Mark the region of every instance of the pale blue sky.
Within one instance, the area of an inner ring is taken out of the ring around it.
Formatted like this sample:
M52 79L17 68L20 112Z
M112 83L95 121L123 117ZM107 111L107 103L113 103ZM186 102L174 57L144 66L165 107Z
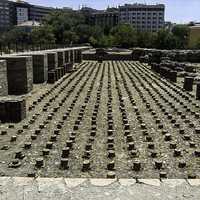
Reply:
M103 9L108 7L108 5L111 6L117 6L121 4L121 5L125 3L145 3L149 4L154 3L152 4L159 3L164 3L166 6L166 21L170 21L174 22L181 23L192 21L196 21L200 22L200 0L136 0L138 1L130 0L27 0L27 2L34 4L55 7L71 7L74 9L78 9L80 5L87 5L87 6L99 9Z

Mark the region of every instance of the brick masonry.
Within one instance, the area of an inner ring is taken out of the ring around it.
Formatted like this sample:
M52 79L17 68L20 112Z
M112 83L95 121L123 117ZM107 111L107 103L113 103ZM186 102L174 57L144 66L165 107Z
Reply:
M7 70L6 61L0 60L0 96L4 96L8 95L8 89L7 74Z
M11 95L18 95L25 94L31 91L33 87L33 76L32 57L30 56L8 56L4 57L0 57L0 60L6 60L7 62L7 68L8 88L8 94Z

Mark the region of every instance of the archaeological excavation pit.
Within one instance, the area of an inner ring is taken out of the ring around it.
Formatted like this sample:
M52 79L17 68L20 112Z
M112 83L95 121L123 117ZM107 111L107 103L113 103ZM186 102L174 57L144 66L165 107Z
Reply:
M199 121L200 115L199 111L200 105L194 94L183 89L183 80L179 77L176 83L169 81L153 71L149 65L134 61L104 61L100 63L93 61L85 61L75 65L75 70L53 84L44 84L41 89L40 85L35 85L31 94L26 95L27 109L26 118L19 123L8 123L0 125L0 153L1 157L0 168L0 176L46 177L97 178L199 178L200 156L200 126Z

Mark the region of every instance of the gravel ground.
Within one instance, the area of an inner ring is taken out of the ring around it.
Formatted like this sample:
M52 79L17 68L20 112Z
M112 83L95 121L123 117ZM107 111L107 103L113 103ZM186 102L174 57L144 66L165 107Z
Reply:
M123 62L118 61L114 62L110 61L99 63L91 61L86 61L76 66L76 71L67 75L53 85L35 85L32 93L26 96L27 102L27 118L19 124L0 124L0 176L31 176L54 177L107 178L200 178L200 159L199 136L200 132L199 119L199 103L195 99L193 93L187 93L182 90L182 80L178 80L177 84L170 83L151 71L149 66L136 62L127 61Z

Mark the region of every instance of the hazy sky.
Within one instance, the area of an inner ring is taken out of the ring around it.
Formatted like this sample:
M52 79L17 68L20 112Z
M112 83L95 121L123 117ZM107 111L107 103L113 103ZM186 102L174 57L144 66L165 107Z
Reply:
M99 9L104 9L108 7L109 6L117 6L121 4L128 3L145 3L149 4L164 3L166 6L166 21L169 21L181 23L192 21L196 21L200 22L200 0L136 0L138 1L130 0L27 0L27 2L34 4L55 7L71 7L74 9L78 9L80 5L87 5L87 6Z

